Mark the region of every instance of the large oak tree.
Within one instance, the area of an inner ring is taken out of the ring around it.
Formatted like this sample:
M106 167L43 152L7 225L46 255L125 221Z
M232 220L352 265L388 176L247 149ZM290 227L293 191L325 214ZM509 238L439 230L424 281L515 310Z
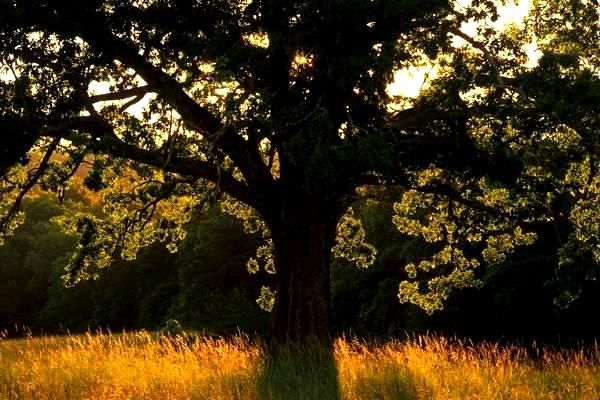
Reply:
M478 285L472 269L479 264L498 262L517 246L531 242L540 223L555 226L562 259L568 264L574 249L599 259L599 181L597 170L600 85L598 79L598 9L591 0L535 0L523 25L503 29L493 23L498 17L497 5L492 0L474 0L467 4L436 0L329 0L325 1L229 0L0 0L0 144L2 187L0 230L9 233L20 220L19 205L24 195L36 185L61 193L79 168L88 167L87 187L105 192L105 215L76 215L67 227L80 234L80 242L67 271L68 281L92 276L115 256L133 257L139 247L160 240L175 249L184 232L183 225L194 211L217 199L246 221L248 228L265 235L265 244L248 266L276 272L272 329L276 339L293 341L328 336L330 312L330 259L333 251L365 265L372 255L352 253L373 250L359 243L365 235L348 210L359 196L376 192L377 186L401 188L394 221L401 231L432 243L433 255L406 266L411 278L421 271L433 275L425 288L417 280L401 284L400 298L435 311L454 288ZM397 71L411 67L431 71L417 98L392 96L388 87ZM539 62L525 50L538 46Z

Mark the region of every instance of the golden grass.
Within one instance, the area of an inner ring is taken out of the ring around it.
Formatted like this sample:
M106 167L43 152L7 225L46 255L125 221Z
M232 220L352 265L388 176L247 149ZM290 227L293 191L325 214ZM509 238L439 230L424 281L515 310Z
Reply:
M99 333L80 336L31 338L18 340L0 340L0 399L257 399L313 399L317 400L356 399L496 400L501 399L600 399L599 351L593 348L582 351L544 351L537 361L530 359L523 348L489 343L478 344L435 337L418 337L405 341L392 341L380 344L346 339L336 339L332 351L324 347L280 348L274 353L268 354L264 346L243 336L221 339L202 338L191 340L183 338L159 339L146 331L116 335Z

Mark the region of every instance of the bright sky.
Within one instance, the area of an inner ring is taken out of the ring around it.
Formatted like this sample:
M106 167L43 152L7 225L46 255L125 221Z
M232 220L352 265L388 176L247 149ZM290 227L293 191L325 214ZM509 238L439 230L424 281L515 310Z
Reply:
M426 84L427 78L432 78L435 74L435 69L431 67L412 67L407 69L396 71L394 78L394 82L388 86L388 93L393 96L417 97L422 89ZM515 0L515 4L509 4L499 7L499 19L495 22L489 21L490 25L498 29L503 29L506 25L513 24L520 24L528 13L530 0ZM478 23L472 22L462 26L461 30L470 36L474 36ZM538 57L535 44L533 44L527 47L527 51L530 57L531 66L535 65ZM456 46L465 45L464 39L456 38L454 42ZM469 3L467 0L457 1L459 5L465 5Z

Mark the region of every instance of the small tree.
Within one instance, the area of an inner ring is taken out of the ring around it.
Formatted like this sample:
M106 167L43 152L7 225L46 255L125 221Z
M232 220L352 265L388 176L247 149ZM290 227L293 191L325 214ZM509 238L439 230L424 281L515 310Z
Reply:
M90 163L86 186L106 192L104 217L80 214L66 227L81 236L67 272L69 283L94 275L116 255L133 258L140 247L161 240L174 250L184 234L182 226L194 211L215 200L225 201L227 209L246 219L248 228L264 234L266 241L248 267L277 271L273 315L273 333L276 339L297 341L329 335L331 251L366 265L372 257L372 249L361 243L364 233L347 210L368 187L399 186L404 193L396 208L395 222L401 231L434 242L439 250L432 258L407 266L412 277L420 270L441 272L424 289L414 282L402 283L400 297L434 311L454 288L477 285L472 271L482 256L488 263L500 260L516 246L532 242L535 223L557 223L563 253L576 242L600 258L598 247L600 187L595 165L598 152L598 9L586 0L535 1L525 27L492 28L499 12L493 1L475 0L467 6L441 0L332 0L328 1L228 0L0 0L0 60L5 78L0 83L2 199L0 229L8 233L18 221L20 200L36 184L61 193L77 170ZM418 98L393 97L388 90L395 71L413 66L429 66L432 72ZM543 54L537 65L531 65L524 46L536 42ZM476 33L468 36L462 29L469 22L479 23ZM27 163L29 149L43 156ZM52 155L64 154L59 163Z

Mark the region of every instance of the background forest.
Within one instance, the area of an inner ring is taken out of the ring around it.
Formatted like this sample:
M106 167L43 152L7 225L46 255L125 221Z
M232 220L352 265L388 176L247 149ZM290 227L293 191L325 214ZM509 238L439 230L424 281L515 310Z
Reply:
M207 214L195 216L187 228L188 236L175 255L158 245L145 249L135 261L117 261L96 280L83 282L75 287L65 287L62 277L76 239L63 232L53 219L83 209L101 213L100 202L95 194L71 189L62 204L54 197L40 193L25 204L26 221L0 251L0 319L3 329L13 332L18 327L27 326L35 332L75 332L99 328L115 330L144 328L159 329L170 319L176 319L186 328L224 334L238 331L266 333L269 327L269 313L260 309L256 301L262 286L271 284L274 277L261 270L249 279L246 262L256 251L261 239L245 232L240 221L215 206ZM354 205L367 233L367 241L377 247L378 255L372 267L360 269L343 260L334 260L332 269L333 329L335 334L346 333L380 337L400 336L407 332L433 331L448 334L468 335L476 338L535 339L566 343L574 339L591 338L597 333L600 322L594 317L600 294L599 283L591 273L593 265L583 260L567 270L556 269L555 252L551 251L552 232L542 234L536 244L519 250L501 264L481 268L478 272L485 283L484 289L467 289L454 295L443 310L430 315L413 305L400 303L397 297L398 283L407 277L403 265L428 251L427 245L419 240L402 236L391 222L392 204L379 195L380 200Z

